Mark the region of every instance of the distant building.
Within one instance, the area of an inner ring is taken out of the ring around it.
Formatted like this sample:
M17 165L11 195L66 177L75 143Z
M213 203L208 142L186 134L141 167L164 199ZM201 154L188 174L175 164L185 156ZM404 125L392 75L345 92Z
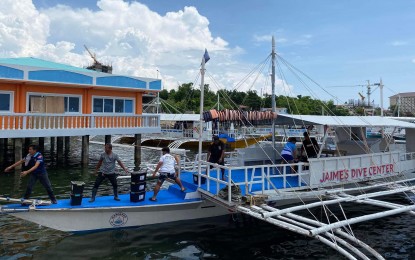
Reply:
M415 114L415 92L408 92L404 93L399 93L390 97L389 96L390 102L390 106L399 106L399 109L401 113L408 114Z

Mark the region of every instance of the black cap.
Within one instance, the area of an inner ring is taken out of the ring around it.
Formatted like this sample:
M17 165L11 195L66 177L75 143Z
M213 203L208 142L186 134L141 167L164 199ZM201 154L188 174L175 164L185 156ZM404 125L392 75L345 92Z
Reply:
M169 147L163 147L162 150L164 152L170 153L170 151Z
M308 132L304 132L303 135L305 137L309 136Z

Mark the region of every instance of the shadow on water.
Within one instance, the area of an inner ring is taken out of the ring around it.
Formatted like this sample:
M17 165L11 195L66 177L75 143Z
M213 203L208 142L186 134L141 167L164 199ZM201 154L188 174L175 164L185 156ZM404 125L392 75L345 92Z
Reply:
M266 259L343 259L338 253L316 240L299 235L242 215L231 215L207 219L161 224L130 229L123 229L92 233L72 235L43 227L5 215L0 215L0 259L118 259ZM415 259L415 248L412 242L415 238L415 227L412 215L406 214L357 224L352 226L355 235L378 251L387 259ZM49 176L58 199L69 198L70 190L70 181L85 181L84 195L89 197L95 178L92 174L104 145L91 144L90 149L91 162L88 167L82 168L80 160L80 141L72 140L70 153L58 159L50 160L50 151L45 151ZM19 178L19 172L0 175L0 194L13 197L20 197L24 192L28 178ZM114 152L118 153L125 164L130 169L134 169L133 148L114 147ZM346 205L344 209L349 219L361 211L371 213L376 211L376 207ZM160 155L160 152L143 150L142 161L156 163ZM46 193L41 185L37 183L32 198L47 198ZM108 182L100 186L99 195L112 194L112 188ZM128 180L119 180L120 190L125 194L129 189ZM322 221L326 221L323 209L314 209L313 214ZM399 202L407 199L400 196L387 198L392 202ZM342 216L340 208L332 207L331 210L338 216Z

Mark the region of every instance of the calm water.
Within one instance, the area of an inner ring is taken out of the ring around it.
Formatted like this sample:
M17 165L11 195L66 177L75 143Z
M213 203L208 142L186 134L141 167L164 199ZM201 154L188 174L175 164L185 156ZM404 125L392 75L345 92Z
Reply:
M46 228L5 215L0 215L0 259L149 259L343 259L340 255L316 240L307 238L242 215L232 215L215 218L147 226L139 228L73 235ZM415 236L415 228L413 215L401 215L353 225L354 234L379 252L387 259L415 259L415 247L413 243ZM95 178L92 173L103 147L102 145L91 144L90 153L91 162L88 168L81 168L80 163L80 143L72 139L72 151L65 159L48 161L48 173L58 198L69 198L70 180L83 180L86 184L84 192L88 197ZM20 179L18 173L0 174L0 194L20 198L25 189L28 178ZM114 152L118 153L128 168L133 169L133 148L114 147ZM346 208L349 218L361 211L375 212L375 208L365 206L360 208L353 205ZM160 152L143 150L142 161L157 162ZM32 197L47 198L44 188L38 182ZM102 184L99 194L111 194L111 185ZM126 180L119 181L122 191L128 192L128 185ZM397 196L389 199L407 203L407 198ZM324 215L319 208L313 212L320 218ZM46 159L50 157L46 151ZM332 209L338 213L338 209Z

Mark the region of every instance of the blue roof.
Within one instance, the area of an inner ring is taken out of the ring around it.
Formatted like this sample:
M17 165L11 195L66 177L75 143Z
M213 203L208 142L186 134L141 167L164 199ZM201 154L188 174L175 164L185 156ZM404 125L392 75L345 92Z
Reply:
M83 72L89 73L93 73L94 71L65 64L58 63L31 57L25 57L23 58L0 58L0 63L13 65L26 66L45 68L51 69L64 70Z
M161 90L161 80L148 78L140 78L129 76L125 76L110 74L64 64L53 62L31 57L26 57L24 58L0 58L0 78L15 79L22 79L40 81L53 82L70 83L90 85L128 88L139 89L147 89L147 83L150 90ZM28 70L28 75L25 79L23 70Z

